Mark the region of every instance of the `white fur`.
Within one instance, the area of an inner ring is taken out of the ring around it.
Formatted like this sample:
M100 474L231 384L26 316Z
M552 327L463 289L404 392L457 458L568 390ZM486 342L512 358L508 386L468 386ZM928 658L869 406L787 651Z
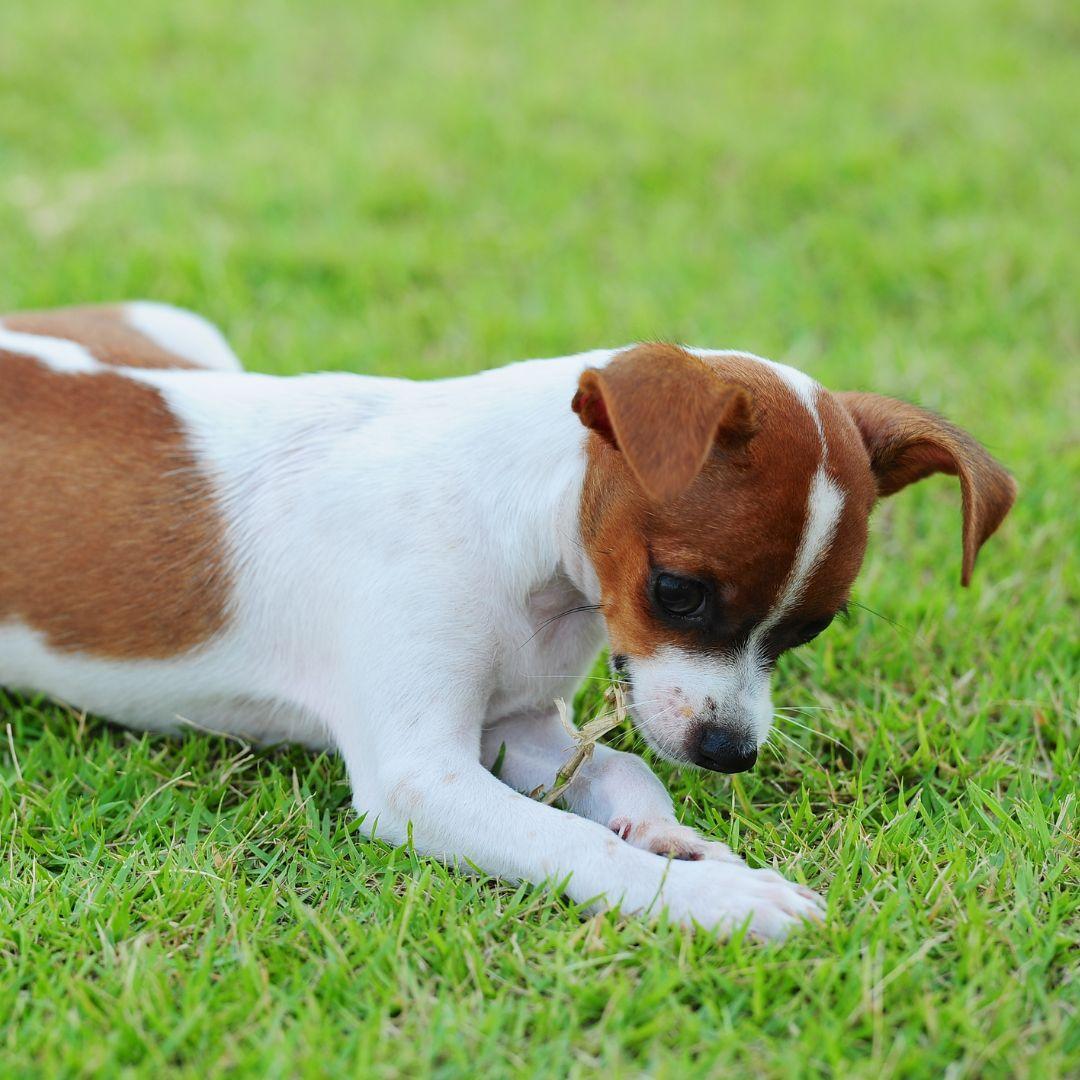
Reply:
M831 546L844 504L844 495L837 485L829 478L822 464L815 472L808 497L806 518L792 569L776 603L768 615L755 629L755 637L759 640L791 610L803 595L815 570L819 567Z
M631 661L632 683L637 707L649 722L638 724L639 729L653 748L671 760L685 761L687 751L685 744L688 720L710 721L752 737L755 748L763 743L771 727L772 709L768 673L759 658L756 641L732 657L724 658L669 646L662 647L649 657Z
M727 930L745 921L761 936L777 936L821 911L817 897L768 870L752 870L677 824L667 793L639 759L601 749L567 797L571 814L519 794L552 779L570 746L557 724L552 700L571 697L602 643L602 621L590 611L546 623L551 615L598 599L598 584L579 537L578 507L584 472L584 433L569 405L579 374L614 355L606 351L553 360L524 362L466 378L424 383L333 374L282 378L226 372L132 371L127 375L157 388L187 431L191 446L214 483L225 518L235 579L228 626L217 638L189 654L165 661L122 662L57 652L24 625L0 626L0 683L33 688L137 727L176 730L188 724L260 741L287 739L338 748L349 772L355 806L375 834L445 859L466 860L506 880L563 881L574 899L636 912L668 911L675 920ZM141 311L139 323L167 348L190 347L192 326ZM73 362L74 354L38 337L33 351L55 367ZM671 862L657 853L687 843L701 862ZM486 770L506 742L503 779Z
M9 330L0 319L0 349L35 357L56 371L68 373L76 373L100 370L100 366L90 353L82 346L71 341Z
M162 347L185 359L214 370L229 371L241 371L242 365L217 328L206 319L192 312L161 303L148 301L133 301L124 305L124 317L126 322Z

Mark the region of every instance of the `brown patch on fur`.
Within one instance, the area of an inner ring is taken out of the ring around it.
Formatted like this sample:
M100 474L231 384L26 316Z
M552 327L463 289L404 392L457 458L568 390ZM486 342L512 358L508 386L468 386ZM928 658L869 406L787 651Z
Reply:
M173 657L206 641L225 625L229 582L225 561L225 532L211 488L187 446L182 428L156 390L115 372L60 374L30 356L0 350L0 620L19 620L43 634L51 648L120 659Z
M199 369L199 365L164 348L125 321L125 312L122 305L89 305L20 313L4 316L2 320L4 326L11 331L63 339L79 344L101 363L113 366L148 368L182 368Z
M718 446L735 451L750 439L758 426L750 395L745 388L717 377L707 363L672 345L654 344L631 349L617 362L604 369L587 369L582 376L571 406L585 424L622 452L633 473L650 497L663 504L681 495L700 472L708 455Z
M1015 501L1017 486L1010 474L970 435L936 415L907 403L870 393L845 392L836 396L854 420L861 436L877 482L878 495L889 496L910 484L938 472L958 476L961 484L963 516L963 542L962 585L968 586L980 548L999 526Z
M581 512L583 539L601 583L603 605L613 651L643 658L662 645L688 646L687 634L657 620L647 593L653 567L717 582L733 638L746 632L772 609L789 576L805 523L810 484L822 457L821 438L810 414L791 388L765 364L735 353L701 359L669 346L640 346L615 357L604 371L625 384L628 393L660 355L665 366L681 363L690 377L681 382L677 369L660 390L650 379L640 379L644 395L632 422L650 429L647 439L660 455L685 456L684 440L697 441L702 425L682 425L680 399L689 393L713 402L720 436L706 454L702 469L681 494L664 503L650 497L631 465L602 428L589 436ZM832 548L790 617L809 619L832 614L845 600L862 560L874 487L865 452L853 423L835 403L819 406L829 445L828 470L846 497ZM724 408L732 385L748 400L735 416L753 416L751 437L724 439ZM703 389L701 370L725 390L721 396ZM630 437L615 425L619 446ZM598 384L590 380L585 384L590 393Z

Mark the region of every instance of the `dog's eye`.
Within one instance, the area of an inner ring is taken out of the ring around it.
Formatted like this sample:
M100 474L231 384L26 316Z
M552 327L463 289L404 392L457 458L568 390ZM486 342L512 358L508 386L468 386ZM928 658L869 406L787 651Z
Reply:
M817 637L833 622L833 616L828 616L820 619L814 620L804 625L796 632L796 636L798 644L805 644Z
M666 613L682 618L690 617L700 613L705 606L707 595L705 586L699 581L661 572L657 577L654 586L654 594L659 605Z
M798 625L791 624L770 632L765 639L765 655L774 662L783 653L808 643L819 635L833 622L834 616L826 616Z

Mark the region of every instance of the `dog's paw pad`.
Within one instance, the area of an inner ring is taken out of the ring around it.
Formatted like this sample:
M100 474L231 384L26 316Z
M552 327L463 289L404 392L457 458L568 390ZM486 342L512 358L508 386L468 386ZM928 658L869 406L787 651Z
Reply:
M650 821L635 823L624 817L613 819L609 827L623 839L637 847L642 848L663 857L684 861L714 860L741 864L742 860L725 844L703 838L692 828L675 823Z

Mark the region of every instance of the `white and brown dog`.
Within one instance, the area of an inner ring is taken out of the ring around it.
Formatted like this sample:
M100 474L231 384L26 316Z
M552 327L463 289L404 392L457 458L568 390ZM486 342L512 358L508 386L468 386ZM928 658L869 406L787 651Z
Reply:
M769 675L780 654L817 636L843 607L862 560L874 500L937 471L958 475L963 493L963 580L1015 499L1012 479L970 436L919 408L871 394L831 394L802 372L749 355L651 344L515 364L463 378L421 383L336 373L280 378L245 372L219 333L199 316L145 302L12 315L0 321L0 684L36 690L139 729L181 731L186 723L263 743L287 740L338 749L348 770L355 806L378 835L445 859L467 861L506 880L560 881L573 898L727 931L746 921L755 935L773 937L823 910L817 895L767 869L749 869L726 848L677 823L668 794L640 758L601 747L565 793L566 813L518 794L550 783L572 747L552 700L571 697L608 636L614 663L630 679L633 719L648 743L668 758L728 773L750 768L771 726ZM488 770L504 747L499 779Z

